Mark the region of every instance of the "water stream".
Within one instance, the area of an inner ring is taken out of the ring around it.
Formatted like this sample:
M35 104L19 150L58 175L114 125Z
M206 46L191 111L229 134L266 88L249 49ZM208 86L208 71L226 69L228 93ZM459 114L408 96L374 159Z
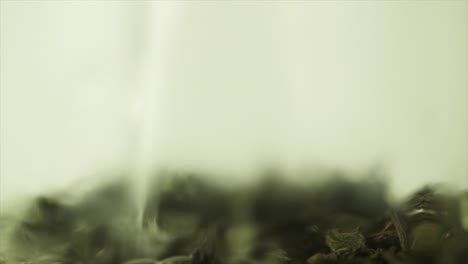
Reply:
M136 221L137 227L141 230L144 225L144 212L148 195L150 183L150 179L153 175L158 161L158 152L160 149L158 142L161 142L161 113L163 99L164 81L165 72L164 71L171 39L170 34L174 28L166 27L174 18L176 5L172 3L149 2L145 2L144 16L146 28L144 30L141 56L139 66L136 75L137 92L134 111L135 111L136 141L134 166L131 175L135 184L134 189L135 201L135 205L137 212ZM157 229L157 224L153 228Z

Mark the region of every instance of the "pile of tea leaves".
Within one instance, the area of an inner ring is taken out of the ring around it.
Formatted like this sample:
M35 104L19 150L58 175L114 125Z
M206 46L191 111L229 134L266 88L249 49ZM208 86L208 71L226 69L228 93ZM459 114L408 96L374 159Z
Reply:
M468 198L467 193L444 193L433 187L424 186L405 200L394 204L388 202L386 184L375 176L352 182L346 175L329 175L327 182L289 182L286 177L271 174L255 184L227 188L218 186L200 175L178 173L167 177L163 185L160 179L150 186L142 223L136 223L137 214L131 188L126 180L119 180L99 186L75 199L70 200L66 196L54 194L38 197L28 203L24 211L3 212L0 221L0 263L45 264L168 264L276 264L375 263L390 264L405 263L468 264L468 232L462 223L467 216L462 209L461 201Z

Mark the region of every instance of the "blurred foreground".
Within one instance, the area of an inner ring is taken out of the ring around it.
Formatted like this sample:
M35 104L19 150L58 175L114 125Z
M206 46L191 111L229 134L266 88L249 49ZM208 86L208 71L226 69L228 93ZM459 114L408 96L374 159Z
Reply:
M1 220L0 263L49 263L144 264L163 263L167 264L254 263L274 264L295 263L468 263L468 232L466 223L468 216L468 193L444 193L440 187L425 187L404 201L396 203L389 202L386 184L378 175L371 175L358 181L351 181L348 175L341 173L329 173L326 182L288 181L280 172L268 171L257 183L241 186L230 187L218 185L199 175L167 172L161 172L149 186L144 206L142 223L138 222L134 191L126 176L78 194L73 190L68 194L54 193L47 197L39 197L3 214Z

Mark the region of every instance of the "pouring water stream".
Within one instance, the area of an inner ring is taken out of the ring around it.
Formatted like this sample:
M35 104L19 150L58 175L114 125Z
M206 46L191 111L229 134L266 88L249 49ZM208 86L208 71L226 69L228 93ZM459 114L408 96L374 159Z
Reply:
M149 192L150 180L155 170L155 167L158 160L160 147L158 143L161 137L161 115L162 91L164 88L164 70L170 44L170 33L175 30L171 27L167 27L174 18L176 4L172 3L152 2L147 2L145 5L145 15L147 27L144 36L143 50L136 76L137 80L137 94L135 103L136 109L136 134L135 158L131 175L131 180L134 184L133 188L136 212L137 212L136 219L137 230L143 232L146 201ZM157 224L153 224L153 231L158 231Z

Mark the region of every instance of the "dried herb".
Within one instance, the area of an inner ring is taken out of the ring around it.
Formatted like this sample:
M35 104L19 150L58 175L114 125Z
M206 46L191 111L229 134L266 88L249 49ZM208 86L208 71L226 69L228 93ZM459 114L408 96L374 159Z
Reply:
M327 263L402 264L426 263L443 264L468 264L468 232L463 227L458 195L439 195L431 188L424 187L401 205L387 203L385 184L372 178L354 182L342 177L330 175L330 181L323 183L294 183L286 181L286 177L270 177L258 184L237 189L224 189L192 175L170 176L172 181L168 188L155 188L156 192L149 195L142 226L135 226L135 212L131 202L130 191L125 183L116 183L98 188L73 203L63 203L59 197L41 197L33 201L21 218L1 218L2 242L0 246L0 264L12 263L47 264L275 264L323 264Z

